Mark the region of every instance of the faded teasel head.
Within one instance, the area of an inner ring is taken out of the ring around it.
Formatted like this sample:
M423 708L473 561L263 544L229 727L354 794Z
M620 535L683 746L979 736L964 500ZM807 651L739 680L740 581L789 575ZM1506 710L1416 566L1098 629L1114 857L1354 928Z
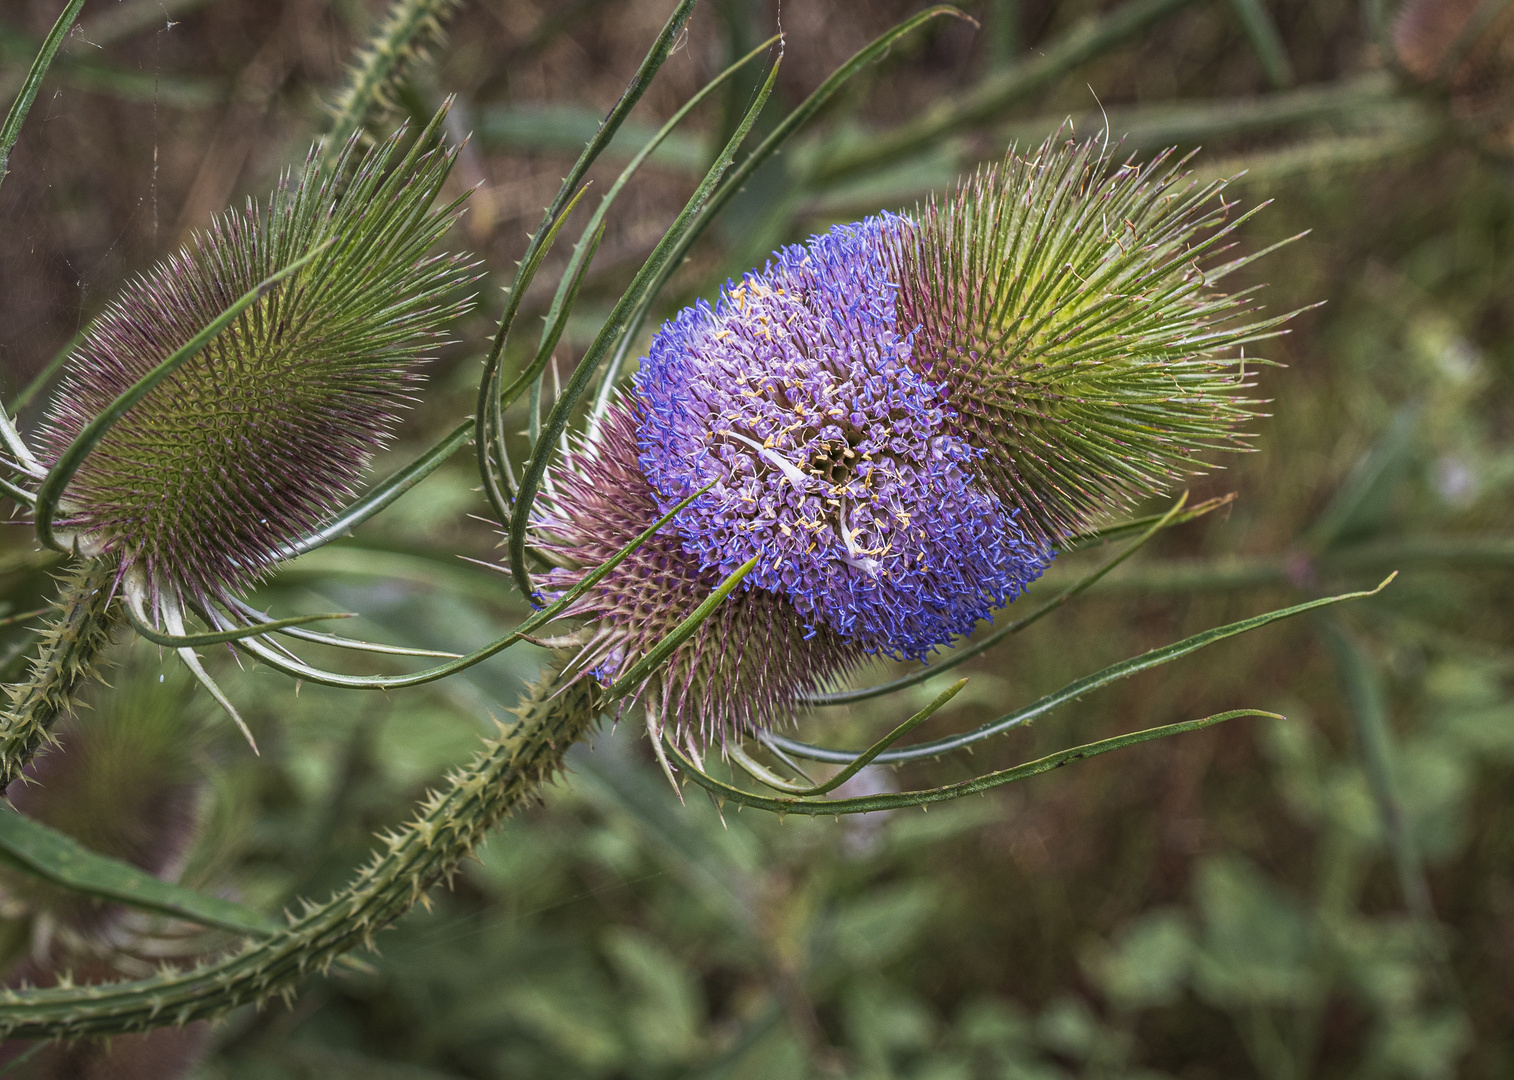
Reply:
M456 217L456 205L435 206L456 152L421 146L401 155L398 134L353 162L354 142L333 170L321 169L314 154L298 176L285 175L266 208L253 204L224 214L180 251L135 280L92 326L70 361L43 430L46 456L54 462L95 417L259 283L314 251L312 260L269 291L116 421L71 480L56 519L86 553L119 558L122 575L152 596L173 604L222 600L260 578L301 538L339 507L400 419L426 354L440 342L445 324L469 305L457 292L474 278L463 258L429 252Z
M1234 217L1221 182L1198 185L1169 165L1166 152L1144 165L1114 164L1097 142L1048 142L1032 155L981 169L949 196L918 209L913 227L890 234L886 262L898 288L898 323L915 328L911 363L923 377L944 384L952 412L949 429L983 454L977 472L1031 535L1053 544L1203 468L1208 451L1246 449L1243 425L1254 416L1244 346L1275 334L1286 317L1253 320L1250 290L1228 295L1215 287L1225 274L1250 260L1206 266L1245 215Z

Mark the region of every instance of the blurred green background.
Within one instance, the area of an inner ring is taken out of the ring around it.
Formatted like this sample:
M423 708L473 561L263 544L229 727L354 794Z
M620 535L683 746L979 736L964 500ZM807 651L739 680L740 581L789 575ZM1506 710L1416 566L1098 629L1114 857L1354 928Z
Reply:
M944 783L1113 734L1250 705L1283 713L1142 746L956 804L837 821L720 812L692 787L682 805L655 768L634 715L572 754L573 776L488 841L477 863L379 939L380 952L310 982L292 1006L242 1012L220 1027L48 1051L15 1066L11 1076L571 1080L1185 1078L1495 1078L1514 1074L1514 656L1510 485L1514 485L1514 23L1500 0L1364 4L1335 0L988 0L902 41L751 182L673 281L667 312L760 260L775 244L946 188L961 171L1068 125L1139 156L1176 144L1201 177L1246 172L1230 189L1242 208L1274 200L1240 232L1243 251L1310 233L1243 272L1274 312L1314 304L1266 352L1257 448L1194 483L1193 499L1236 493L1226 508L1166 534L1075 604L970 665L968 689L930 723L933 735L978 725L1096 668L1219 623L1402 574L1378 597L1268 628L1097 693L969 756L859 775L847 794ZM365 0L90 0L19 142L0 200L0 386L12 402L121 286L232 202L263 193L318 133L344 64L384 12ZM372 696L305 687L204 650L259 737L258 758L171 658L131 645L16 804L101 850L268 910L340 884L390 825L503 715L543 654L517 651L433 688ZM452 185L478 187L453 242L485 260L482 304L444 351L384 471L471 412L480 356L527 232L669 13L664 0L468 0L395 105L421 116L455 92L454 134L472 136ZM259 596L265 608L363 611L360 635L433 647L477 645L523 614L506 577L458 558L498 559L468 453L353 538L293 563ZM600 186L687 96L781 25L787 44L777 96L791 107L852 52L921 5L913 0L710 0L594 177ZM0 945L15 981L63 968L121 978L219 945L183 925L81 903L7 871L0 896ZM566 372L746 107L761 73L754 65L668 142L621 200L558 357ZM931 682L906 694L815 714L801 734L835 745L862 746L939 692ZM44 604L52 565L19 521L0 533L0 615ZM13 94L58 4L0 0L0 90ZM0 630L0 661L14 678L32 638L16 625ZM1064 558L1035 592L1044 597L1110 552ZM566 249L551 256L526 309L542 314ZM25 399L23 430L43 415L42 392Z

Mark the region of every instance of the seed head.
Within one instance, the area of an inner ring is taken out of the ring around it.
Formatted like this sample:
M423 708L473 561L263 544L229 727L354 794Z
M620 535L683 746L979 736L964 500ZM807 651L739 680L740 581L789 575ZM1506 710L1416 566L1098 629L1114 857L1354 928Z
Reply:
M395 163L398 135L368 152L352 172L346 157L328 173L312 157L298 177L285 175L265 210L254 203L223 215L187 246L131 284L94 324L72 359L43 429L46 453L55 460L93 418L258 283L326 242L333 242L298 273L278 284L118 421L76 474L58 515L87 551L118 555L124 572L137 569L151 587L205 600L248 586L277 562L287 544L315 527L348 497L374 452L390 435L417 380L424 353L440 341L444 325L468 306L455 292L473 278L461 258L427 253L454 220L456 206L433 207L455 152L416 150Z

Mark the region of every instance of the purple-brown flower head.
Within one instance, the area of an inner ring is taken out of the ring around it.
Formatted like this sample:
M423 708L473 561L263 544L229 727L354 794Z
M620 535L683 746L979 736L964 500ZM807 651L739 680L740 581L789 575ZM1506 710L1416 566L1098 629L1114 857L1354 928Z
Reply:
M977 474L1018 516L1027 534L1052 544L1204 467L1205 451L1246 448L1238 426L1251 418L1243 348L1283 320L1247 323L1248 295L1227 295L1214 288L1222 268L1202 265L1232 224L1220 183L1196 186L1165 165L1165 153L1146 166L1114 165L1095 142L1055 144L1049 140L1034 155L980 170L949 197L917 211L914 227L889 234L887 263L898 288L898 325L916 327L910 362L923 378L943 384L952 413L947 428L983 454Z
M824 626L812 630L787 596L760 588L734 591L642 689L643 702L671 734L692 735L705 744L770 729L791 719L797 697L849 672L863 660L864 648ZM563 592L653 524L662 514L637 460L639 409L624 399L612 405L592 455L574 456L572 467L560 469L536 523L540 549L569 565L549 573L547 589ZM675 530L667 526L579 599L568 614L587 618L587 637L578 664L607 683L651 649L721 583L721 570L702 565Z
M1041 573L1053 553L1026 540L998 497L976 480L979 452L951 431L942 386L923 380L910 366L911 336L896 320L895 288L885 274L883 238L906 222L884 215L777 252L766 268L726 287L716 303L689 307L660 329L627 397L614 404L598 442L559 474L541 530L543 548L574 567L555 572L549 583L564 590L696 490L712 483L656 537L578 602L574 613L588 618L583 664L607 681L644 655L732 571L756 555L752 572L648 688L654 724L711 738L759 731L789 719L799 695L843 675L869 653L917 658L967 632Z
M454 154L438 149L396 162L397 137L371 150L355 167L324 172L312 158L298 178L286 176L268 206L228 212L184 249L140 277L100 316L71 360L43 432L49 458L55 459L96 415L261 281L330 241L311 262L273 288L115 423L75 476L60 509L59 520L89 553L113 555L152 592L203 601L247 587L279 560L286 545L307 533L338 508L398 421L426 351L440 340L444 324L467 306L455 293L472 279L468 265L458 257L427 254L454 219L454 207L434 207Z

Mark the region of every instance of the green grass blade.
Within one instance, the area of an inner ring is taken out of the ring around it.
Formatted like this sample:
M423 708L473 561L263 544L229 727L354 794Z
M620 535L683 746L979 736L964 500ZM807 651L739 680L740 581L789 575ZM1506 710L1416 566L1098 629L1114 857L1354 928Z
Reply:
M1157 533L1172 526L1179 518L1187 497L1186 492L1166 514L1158 517L1132 545L1073 584L1029 614L996 630L981 641L954 651L950 657L910 675L875 686L856 690L822 694L801 695L800 702L814 706L824 706L848 704L881 696L924 682L987 651L1009 636L1022 631L1058 609L1075 597L1088 589L1134 555Z
M538 250L550 240L548 234L553 222L565 218L569 202L591 165L609 144L671 52L692 13L696 0L680 0L617 102L564 179L526 251L510 290L509 301L485 360L475 415L475 441L480 474L484 480L485 492L499 520L507 521L511 512L504 477L494 470L494 456L503 456L503 446L493 446L500 410L501 362L517 310L529 281L526 268L539 263Z
M808 800L754 795L710 776L699 769L668 741L664 739L664 746L672 755L685 775L720 799L781 814L793 813L812 817L865 813L927 805L972 795L1048 772L1068 764L1153 740L1196 731L1244 716L1256 716L1280 719L1276 714L1253 709L1238 709L1194 720L1164 725L1063 750L1025 764L938 788L831 800Z
M70 0L50 30L37 55L17 96L0 127L0 184L8 171L8 159L42 82L58 51L83 6L84 0Z
M534 601L534 591L525 562L526 535L531 509L550 461L554 446L567 427L569 416L611 347L626 329L627 321L663 271L673 265L678 244L700 219L708 220L707 203L772 93L781 61L781 54L746 114L690 199L636 274L577 367L549 415L534 455L522 476L519 494L510 521L508 551L510 570L523 595Z
M960 749L1023 725L1070 701L1106 685L1165 664L1218 642L1300 614L1347 601L1376 595L1396 577L1396 571L1374 589L1341 594L1309 601L1215 628L1115 664L1066 685L1024 708L1008 714L969 732L898 750L886 751L876 758L881 763L894 763L921 759ZM774 735L769 737L774 745L796 757L840 764L850 764L861 752L819 747Z
M1192 0L1133 0L1106 14L1083 20L1056 39L1034 50L1034 58L985 79L978 87L952 100L942 102L918 118L888 132L873 135L854 149L830 156L814 175L815 183L826 186L911 155L958 131L995 119L1014 103L1031 96L1080 65L1096 57L1196 1Z
M283 929L282 924L243 905L203 894L159 879L138 868L86 849L68 836L6 807L0 807L0 856L29 874L82 894L248 936L263 937Z
M672 631L626 672L605 692L604 701L611 702L636 690L654 670L664 662L714 611L756 565L761 556L757 554L734 571Z
M56 550L66 550L53 534L52 525L59 502L68 484L89 455L114 425L137 403L155 387L190 359L279 282L296 273L333 243L337 238L331 238L261 282L242 296L184 345L126 391L88 425L64 451L47 475L37 493L35 521L37 536L41 543Z
M935 5L894 26L853 55L778 124L748 157L735 167L710 198L707 211L675 246L670 257L627 323L609 367L612 372L620 371L658 295L703 230L746 183L753 173L826 104L840 88L869 64L883 57L897 41L933 19L948 15L963 16L958 9L949 5ZM601 416L608 403L611 385L606 381L595 405L595 416Z
M1283 88L1294 83L1294 73L1283 40L1274 20L1260 0L1231 0L1231 4L1240 20L1255 53L1271 85L1275 88Z

